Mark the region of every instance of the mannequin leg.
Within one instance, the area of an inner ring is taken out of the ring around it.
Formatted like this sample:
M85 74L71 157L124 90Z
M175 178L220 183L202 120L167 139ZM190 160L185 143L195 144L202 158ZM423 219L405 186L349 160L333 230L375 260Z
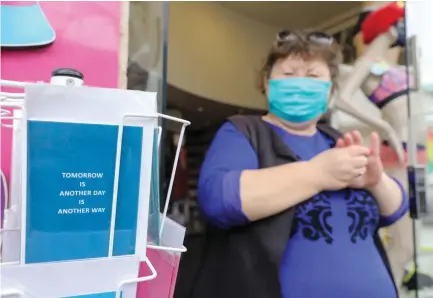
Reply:
M413 257L413 222L408 213L406 215L393 225L386 228L386 236L387 240L386 249L395 281L399 287L402 283L407 263L411 261ZM387 174L391 175L400 181L407 190L407 171L405 167L397 167L395 168L390 168L386 169Z
M405 275L405 270L408 263L412 262L414 256L413 245L414 238L413 237L413 222L408 213L405 216L393 225L386 228L387 243L386 248L395 281L398 286L402 285L403 279ZM398 136L402 141L407 142L408 138L408 128L407 117L408 113L406 96L401 96L403 97L394 100L382 109L382 113L384 120L390 124L397 133ZM407 191L408 189L408 179L406 166L396 164L396 165L388 167L385 171L390 175L399 180Z

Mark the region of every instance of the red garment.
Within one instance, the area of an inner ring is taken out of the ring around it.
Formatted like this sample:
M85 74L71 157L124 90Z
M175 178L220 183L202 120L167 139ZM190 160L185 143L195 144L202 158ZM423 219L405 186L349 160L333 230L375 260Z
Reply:
M181 150L179 156L179 160L177 166L175 177L173 185L172 195L171 197L173 200L186 199L188 195L188 182L187 159L187 154L185 148L181 148Z

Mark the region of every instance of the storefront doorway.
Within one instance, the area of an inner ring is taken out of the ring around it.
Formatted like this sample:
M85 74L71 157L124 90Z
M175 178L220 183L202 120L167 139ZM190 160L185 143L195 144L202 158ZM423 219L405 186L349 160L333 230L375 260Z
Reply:
M359 31L359 17L378 9L387 3L363 2L310 2L274 2L174 3L167 4L168 21L166 34L156 22L152 23L163 34L161 38L151 34L147 36L162 47L151 51L141 48L145 56L146 69L152 69L149 53L163 53L159 58L162 64L153 64L153 70L146 74L150 83L152 76L162 79L155 90L162 90L161 110L190 120L192 124L186 136L185 149L185 168L179 172L183 186L179 188L179 198L172 203L171 216L189 228L186 243L188 251L183 257L175 298L188 298L187 287L194 282L195 266L200 262L200 251L203 222L198 214L196 202L197 180L201 163L214 134L226 117L235 114L263 113L266 109L266 103L254 88L257 66L277 31L283 28L308 28L331 33L342 48L346 70L353 68L353 64L362 53L355 39ZM426 132L423 137L416 140L416 127L400 138L410 156L411 149L416 158L402 167L389 166L389 173L394 174L406 184L411 195L411 215L401 233L408 232L404 245L414 251L414 257L410 256L401 271L400 296L404 298L420 297L425 298L432 297L433 279L433 257L432 253L433 213L430 186L430 139L427 140L428 128L433 126L433 121L428 104L421 114L415 113L419 108L410 108L409 119L416 119L417 128ZM405 72L407 77L414 77L425 83L409 93L409 107L416 107L415 100L419 103L418 94L425 92L426 103L433 88L427 66L433 61L424 54L430 50L425 43L426 32L422 32L407 21L407 30L412 32L405 44L397 49L393 48L394 62L387 62ZM366 135L373 129L370 125L349 114L336 109L329 118L333 125L343 132L357 129ZM386 109L380 109L364 97L356 95L352 103L360 111L371 116L385 119ZM176 134L176 128L167 127L163 152L169 152ZM420 22L420 11L428 9L420 2L415 10L411 8L406 11L406 18ZM385 143L383 150L392 154L392 150ZM385 231L384 242L390 236ZM416 55L420 50L423 54L422 58ZM169 158L165 156L164 161L169 165ZM419 181L415 188L411 181ZM135 67L133 58L130 71ZM417 47L413 46L415 40L419 41ZM161 71L158 76L158 68L168 72ZM168 52L164 52L166 44Z
M432 3L426 2L406 2L406 25L407 39L406 48L407 52L406 59L408 72L414 80L414 86L411 90L408 97L408 109L409 139L408 145L409 157L408 168L411 198L411 216L413 220L413 236L414 262L412 266L416 268L414 282L419 291L415 291L413 297L433 297L433 290L431 286L431 281L426 275L433 276L433 231L432 158L433 98L433 78L430 65L433 61L431 37L431 32L427 29L432 22L426 11L433 9ZM419 145L425 146L426 158L422 160L419 155Z

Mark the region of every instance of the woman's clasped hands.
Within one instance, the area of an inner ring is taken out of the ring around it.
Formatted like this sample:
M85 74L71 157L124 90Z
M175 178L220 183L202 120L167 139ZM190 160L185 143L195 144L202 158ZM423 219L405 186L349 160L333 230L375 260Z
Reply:
M346 134L337 140L335 147L324 152L318 155L310 161L314 170L318 175L319 191L328 190L339 190L347 187L368 189L373 187L379 183L383 176L383 166L380 157L380 139L377 133L373 132L370 138L370 147L365 146L362 136L358 131Z

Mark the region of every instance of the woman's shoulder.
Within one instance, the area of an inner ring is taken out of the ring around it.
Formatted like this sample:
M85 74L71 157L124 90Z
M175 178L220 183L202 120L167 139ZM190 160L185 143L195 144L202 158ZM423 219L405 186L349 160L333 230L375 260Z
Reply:
M244 141L248 141L251 137L251 134L259 132L263 133L264 129L266 133L269 128L267 123L264 122L261 115L235 115L228 118L222 125L219 129L216 136L222 135L226 136L235 137L240 139Z
M227 166L227 168L238 168L242 165L246 165L248 166L257 164L257 156L247 137L238 130L231 122L228 121L223 123L216 133L207 152L204 164L206 169L215 167L220 169L222 167Z
M218 131L226 131L239 132L239 131L231 121L227 120L219 127Z
M237 140L241 141L246 139L245 135L230 121L227 120L227 121L222 124L218 129L214 137L214 142L219 141L223 143L232 142Z
M239 127L238 123L234 123L230 118L222 124L217 131L213 138L210 150L216 149L225 151L226 152L241 152L248 149L248 150L253 149L249 140L248 136L245 134L243 129Z

